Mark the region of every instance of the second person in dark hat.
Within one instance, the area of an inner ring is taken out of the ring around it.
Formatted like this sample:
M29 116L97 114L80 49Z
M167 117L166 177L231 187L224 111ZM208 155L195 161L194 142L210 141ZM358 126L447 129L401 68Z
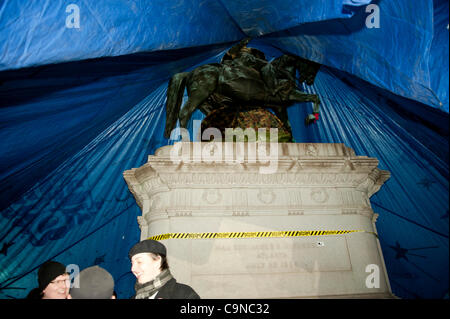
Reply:
M170 272L166 256L167 255L166 248L163 244L157 241L148 239L140 242L133 246L129 251L129 255L132 265L131 270L137 279L135 286L136 294L133 298L136 299L200 299L199 295L188 285L177 283Z
M68 295L70 286L70 279L69 275L66 270L66 266L58 262L54 261L48 261L41 265L38 271L38 281L39 287L34 289L28 294L27 299L66 299Z

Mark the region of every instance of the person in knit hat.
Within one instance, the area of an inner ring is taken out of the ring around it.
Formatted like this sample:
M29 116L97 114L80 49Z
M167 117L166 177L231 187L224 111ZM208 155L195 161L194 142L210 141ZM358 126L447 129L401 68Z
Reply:
M101 267L97 266L93 266L85 269L80 272L79 275L74 278L74 284L69 293L69 299L116 299L114 295L114 280L112 276L108 271Z
M135 286L136 295L131 298L138 299L199 299L199 296L190 286L176 282L175 278L171 275L166 257L167 253L166 248L163 244L155 240L147 239L136 244L129 250L129 255L132 265L131 270L137 279Z
M58 262L54 261L48 261L41 265L38 271L38 288L33 289L28 295L26 299L67 299L69 291L70 285L70 280L69 275L66 270L66 266Z

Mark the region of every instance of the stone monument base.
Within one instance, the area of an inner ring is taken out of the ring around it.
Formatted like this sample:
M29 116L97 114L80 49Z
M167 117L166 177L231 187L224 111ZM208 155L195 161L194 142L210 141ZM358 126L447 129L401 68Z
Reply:
M263 175L259 168L267 164L252 160L252 145L257 152L268 145L252 143L239 161L239 153L211 162L196 153L195 147L206 148L208 143L181 143L176 146L166 146L159 149L144 166L124 172L124 177L143 212L139 220L142 240L155 235L186 233L234 233L227 238L174 238L161 240L167 247L170 268L177 281L192 286L202 298L393 298L375 226L376 215L372 211L369 199L389 177L389 172L377 169L377 159L354 155L354 151L341 144L313 144L277 143L276 170ZM246 238L242 234L281 231L346 231L356 232L328 235L311 234L298 237L266 237ZM227 147L235 147L234 143L218 143L224 154ZM183 159L174 160L174 150L186 155Z

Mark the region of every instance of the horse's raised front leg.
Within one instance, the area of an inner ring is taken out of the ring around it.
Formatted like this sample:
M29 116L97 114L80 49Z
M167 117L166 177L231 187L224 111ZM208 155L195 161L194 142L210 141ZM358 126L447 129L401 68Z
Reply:
M293 90L289 97L293 102L313 102L313 113L308 115L305 119L305 125L307 126L311 124L316 123L319 118L320 100L317 94L307 94L303 92L297 90Z

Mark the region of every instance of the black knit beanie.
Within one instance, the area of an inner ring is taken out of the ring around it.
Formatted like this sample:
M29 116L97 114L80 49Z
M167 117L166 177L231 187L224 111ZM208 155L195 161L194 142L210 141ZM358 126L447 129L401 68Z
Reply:
M47 261L41 266L38 272L38 278L39 288L41 291L45 289L49 283L59 276L66 273L66 266L58 262L54 261Z
M161 243L157 241L149 239L140 242L136 244L130 249L129 253L129 257L130 259L135 255L139 253L151 253L158 254L164 256L166 256L166 247Z
M114 280L112 276L109 272L102 268L98 266L93 266L85 269L80 272L78 276L75 277L74 282L74 286L70 290L70 294L73 299L111 299L114 291Z

